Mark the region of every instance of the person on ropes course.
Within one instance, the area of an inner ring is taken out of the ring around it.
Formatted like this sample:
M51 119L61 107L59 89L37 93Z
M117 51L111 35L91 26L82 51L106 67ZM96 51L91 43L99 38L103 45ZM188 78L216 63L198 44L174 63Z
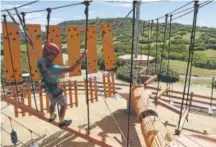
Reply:
M50 100L50 116L49 121L52 122L56 119L56 114L53 112L55 112L56 102L59 106L60 104L59 119L59 127L69 126L72 122L72 120L64 120L67 104L66 98L63 94L63 90L59 87L59 77L63 74L73 71L86 57L87 56L87 52L85 51L75 64L69 67L66 67L54 64L53 63L54 60L60 52L59 48L56 44L48 42L43 48L43 57L38 60L37 65L38 70L42 78L42 87L47 94Z

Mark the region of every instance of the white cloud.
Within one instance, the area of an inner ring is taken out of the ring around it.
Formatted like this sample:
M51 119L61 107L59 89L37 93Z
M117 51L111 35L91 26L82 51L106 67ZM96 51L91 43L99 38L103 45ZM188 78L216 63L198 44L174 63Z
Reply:
M132 7L132 3L123 3L116 6L125 7Z

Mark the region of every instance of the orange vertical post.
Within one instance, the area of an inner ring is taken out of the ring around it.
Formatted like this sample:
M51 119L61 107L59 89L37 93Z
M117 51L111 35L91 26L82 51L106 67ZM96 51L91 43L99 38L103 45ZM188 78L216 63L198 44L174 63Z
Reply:
M90 98L92 104L93 102L93 95L92 82L92 78L89 78L89 82L90 92Z
M54 62L54 64L63 65L63 61L62 50L61 35L61 27L56 25L50 25L49 28L49 32L48 41L54 43L59 46L60 50L61 51L55 59Z
M106 80L106 76L103 72L102 79L103 77L103 83L104 91L105 99L107 97L107 93Z
M31 94L31 87L27 87L27 91L28 105L31 109L32 107ZM29 115L30 116L31 116L30 112Z
M4 24L3 22L2 26L3 34L3 41L4 49L3 47L4 53L4 59L5 73L5 77L7 82L20 82L22 81L21 62L21 54L20 41L20 37L19 28L14 25L15 24L10 23ZM6 26L7 26L8 34L7 36ZM9 44L10 42L10 46Z
M39 89L39 94L40 104L40 108L43 113L43 108L44 110L43 105L43 97L42 88Z
M70 80L69 82L69 95L70 107L72 108L73 107L72 100L73 99L72 92L72 84Z
M77 86L77 81L74 81L74 87L75 101L75 106L78 107L78 99Z
M29 24L25 26L27 27L26 28L30 35L30 39L32 40L33 46L33 48L29 43L28 46L28 52L30 60L31 76L33 81L37 81L41 79L40 75L37 69L37 62L40 57L42 57L42 36L41 29L40 25L35 25Z
M88 73L96 73L97 71L97 51L96 36L96 27L94 26L89 26L87 32L88 30L87 42L88 46L88 50L87 59L88 59L87 63L88 69Z
M114 69L115 67L116 62L115 57L114 50L113 39L111 29L112 31L112 26L109 24L106 23L101 25L102 37L103 53L104 59L105 69L108 70Z
M68 62L68 65L72 65L76 63L76 62L80 57L80 27L78 26L66 26L67 43ZM76 76L81 75L81 65L78 65L76 68L76 69L69 73L69 76Z
M95 90L94 88L95 96L95 100L98 101L98 94L97 81L96 77L94 77L94 86Z

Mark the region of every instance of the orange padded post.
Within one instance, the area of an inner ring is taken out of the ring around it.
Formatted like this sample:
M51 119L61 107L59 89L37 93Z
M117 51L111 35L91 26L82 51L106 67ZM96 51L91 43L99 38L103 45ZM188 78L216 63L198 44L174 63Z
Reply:
M80 55L80 27L78 26L66 26L67 43L68 60L68 65L72 65L75 64L78 59L79 59ZM70 72L69 76L76 76L81 75L81 65L78 65L74 71Z
M40 105L40 109L43 113L43 108L44 110L43 105L43 97L42 88L39 89L39 93Z
M61 30L60 26L54 25L50 25L49 28L49 32L48 41L54 43L58 45L61 51L62 51L61 38ZM60 52L54 61L54 64L63 65L63 59L62 52Z
M15 82L16 79L16 82L21 82L22 80L21 63L21 56L20 41L20 37L19 30L15 25L11 23L7 23L5 26L4 22L2 25L3 32L4 56L5 75L6 81L9 82ZM6 27L7 24L8 35L10 36L7 36ZM10 53L9 46L9 40L10 42L10 47L11 51ZM13 67L12 65L12 61L13 59ZM15 79L14 81L14 77L15 75ZM12 56L12 59L11 58Z
M87 63L88 67L88 73L96 73L97 71L97 52L96 37L96 27L94 26L89 26L88 29L87 43L88 45L87 49L88 51L87 59L88 59Z
M74 81L74 88L75 92L74 90L75 98L75 106L78 107L78 98L77 89L78 91L77 86L77 81Z
M31 87L28 86L27 89L27 93L28 103L28 107L31 108L32 108L31 94ZM31 113L29 113L29 116L31 116Z
M84 87L85 93L86 101L87 103L87 93L88 95L87 90L87 80L85 78L84 83Z
M72 100L73 99L72 92L72 83L73 82L69 81L69 95L70 107L72 108L73 107Z
M26 25L26 28L28 31L30 35L31 33L30 37L32 41L33 45L33 48L29 43L28 46L28 52L30 60L31 76L33 81L37 81L41 79L40 75L37 69L37 62L40 57L42 57L42 38L41 29L40 25Z
M101 25L102 37L103 52L105 67L106 70L110 70L115 68L116 61L114 51L113 39L111 29L112 31L112 26L109 24L103 24Z

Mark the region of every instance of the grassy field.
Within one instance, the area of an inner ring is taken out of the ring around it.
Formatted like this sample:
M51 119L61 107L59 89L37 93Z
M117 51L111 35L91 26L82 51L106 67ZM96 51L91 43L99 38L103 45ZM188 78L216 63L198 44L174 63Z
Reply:
M201 51L195 51L198 53L202 53L206 55L207 57L212 58L216 58L216 50L207 49L209 50Z
M200 68L194 67L192 69L192 75L195 76L211 77L215 76L216 74L216 70L212 70ZM181 74L185 74L186 72L187 62L176 60L170 60L170 66L176 71Z

